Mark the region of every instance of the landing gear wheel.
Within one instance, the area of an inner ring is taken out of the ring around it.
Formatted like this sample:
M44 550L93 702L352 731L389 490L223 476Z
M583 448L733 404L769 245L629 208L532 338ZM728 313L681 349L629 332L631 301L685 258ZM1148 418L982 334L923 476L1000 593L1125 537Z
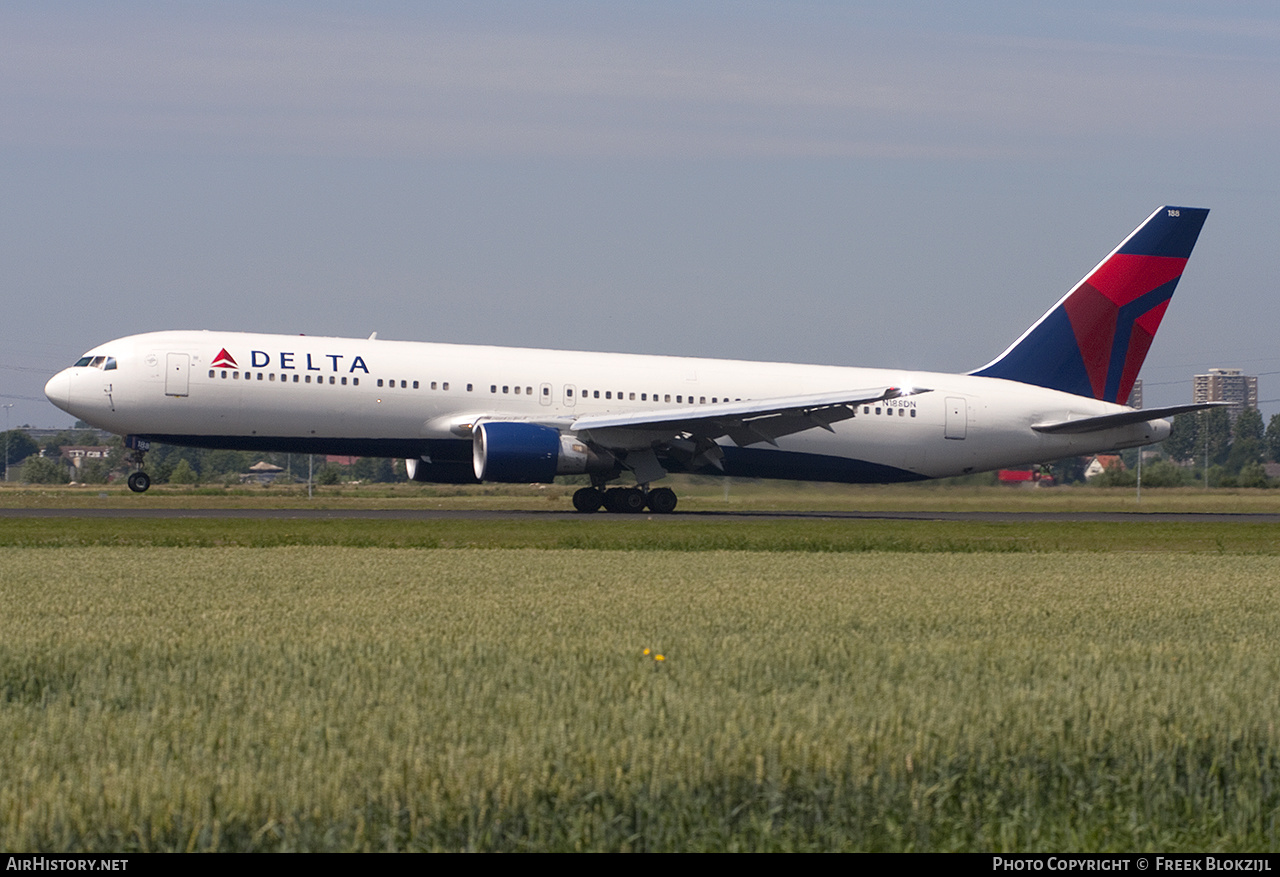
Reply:
M145 492L149 489L151 481L149 476L145 472L137 471L132 473L128 476L127 483L130 490L136 493L141 493Z
M594 488L586 487L576 490L573 496L573 506L579 513L593 513L599 510L605 502L602 492Z
M645 497L642 491L636 488L614 488L607 491L605 497L605 506L608 511L616 513L637 513L643 511L645 504Z
M668 514L674 511L677 504L677 497L673 490L666 488L659 488L650 491L647 498L649 509L658 514Z

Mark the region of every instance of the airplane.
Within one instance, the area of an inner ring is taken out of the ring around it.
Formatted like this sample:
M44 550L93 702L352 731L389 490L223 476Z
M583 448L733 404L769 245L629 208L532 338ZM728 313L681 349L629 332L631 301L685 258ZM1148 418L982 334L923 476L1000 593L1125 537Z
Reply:
M1124 405L1208 213L1208 209L1165 206L1156 210L1034 324L989 363L964 375L816 365L382 340L212 331L161 331L124 337L96 347L48 381L44 392L55 405L87 423L126 437L136 468L127 481L135 493L149 489L143 454L152 442L209 448L405 458L409 479L439 483L550 483L558 475L586 475L590 484L573 494L579 512L672 513L678 502L674 490L651 486L672 472L853 483L910 482L1048 461L1159 442L1169 434L1169 416L1211 406L1204 403L1135 411ZM627 473L636 486L608 486Z

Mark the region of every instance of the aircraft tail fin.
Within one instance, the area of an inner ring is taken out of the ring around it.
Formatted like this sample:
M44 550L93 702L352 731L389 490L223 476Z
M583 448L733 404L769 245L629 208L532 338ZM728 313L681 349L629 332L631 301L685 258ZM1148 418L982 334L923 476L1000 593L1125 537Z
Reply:
M995 360L970 374L1012 380L1124 405L1209 211L1201 208L1165 206L1158 209L1121 244Z

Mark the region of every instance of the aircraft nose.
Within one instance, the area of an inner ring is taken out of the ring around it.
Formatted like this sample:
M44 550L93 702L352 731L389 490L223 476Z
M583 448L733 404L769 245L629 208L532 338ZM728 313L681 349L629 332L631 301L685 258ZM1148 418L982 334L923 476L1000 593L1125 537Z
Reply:
M64 410L68 410L70 405L71 378L69 370L63 370L55 375L46 383L44 391L49 400L58 407Z

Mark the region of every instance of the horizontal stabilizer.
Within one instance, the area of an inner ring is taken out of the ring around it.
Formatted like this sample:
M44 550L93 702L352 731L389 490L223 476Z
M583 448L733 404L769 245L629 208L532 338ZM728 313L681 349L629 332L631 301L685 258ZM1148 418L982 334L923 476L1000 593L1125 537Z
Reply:
M1050 434L1079 434L1105 430L1211 408L1222 407L1230 403L1222 402L1206 402L1150 409L1140 409L1114 414L1058 421L1045 422L1032 425L1032 429L1038 432Z

